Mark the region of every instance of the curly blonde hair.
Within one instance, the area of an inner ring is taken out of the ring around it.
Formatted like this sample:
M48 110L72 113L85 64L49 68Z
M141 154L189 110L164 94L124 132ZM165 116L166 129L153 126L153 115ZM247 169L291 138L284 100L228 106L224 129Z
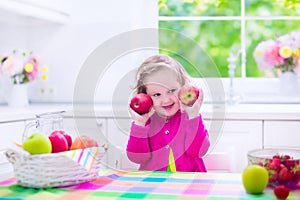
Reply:
M163 67L168 68L174 71L177 77L177 79L181 86L183 86L188 83L190 82L189 76L188 75L181 64L176 60L170 56L164 55L158 54L160 55L155 55L148 58L142 63L138 69L136 77L136 85L134 89L135 89L136 93L146 93L146 88L143 81L147 77L153 73L158 71L162 69Z

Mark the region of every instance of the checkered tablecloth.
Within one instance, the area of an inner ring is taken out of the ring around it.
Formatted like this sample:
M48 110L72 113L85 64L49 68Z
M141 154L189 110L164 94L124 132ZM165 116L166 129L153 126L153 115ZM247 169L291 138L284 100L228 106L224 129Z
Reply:
M54 200L67 200L82 199L86 200L107 199L139 199L143 198L148 199L207 199L211 200L222 199L260 199L262 200L275 199L271 189L266 189L263 195L250 195L246 193L242 185L241 178L241 174L223 173L208 173L160 172L138 171L134 172L102 171L98 179L93 181L74 186L59 188L41 189L25 188L17 185L17 180L13 178L0 182L0 199L16 199L20 200L25 199ZM292 191L289 196L289 200L294 199L300 199L300 191Z

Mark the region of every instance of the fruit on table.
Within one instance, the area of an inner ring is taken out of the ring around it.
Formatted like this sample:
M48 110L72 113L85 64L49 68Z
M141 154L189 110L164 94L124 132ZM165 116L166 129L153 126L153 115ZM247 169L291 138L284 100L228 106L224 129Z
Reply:
M34 133L27 138L26 139L23 143L23 149L27 151L31 154L44 154L51 153L52 151L52 146L50 141L48 137L41 133L37 132L35 133Z
M180 100L183 104L188 106L192 106L197 99L198 99L199 95L200 92L198 88L194 86L188 86L190 87L185 87L181 88L178 95Z
M98 147L98 145L97 141L89 137L90 136L82 135L84 136L79 136L75 138L71 147L72 150L78 149L82 149L92 147Z
M143 114L148 113L153 105L153 102L150 96L146 94L142 93L138 93L140 94L136 94L131 100L130 103L130 107L136 112L140 114Z
M47 137L50 139L52 147L52 153L56 153L66 151L68 150L68 143L65 137L59 132L53 132Z
M252 194L261 194L264 190L266 187L268 183L268 172L264 167L257 165L248 165L244 170L242 174L242 179L243 185L247 193Z
M271 159L267 159L262 163L263 162L256 163L264 167L268 171L269 175L269 185L273 186L284 185L288 185L289 187L298 184L300 180L300 165L299 160L293 160L293 158L289 155L281 155L275 154L277 155L273 155Z
M68 149L70 149L72 145L72 138L66 131L62 130L56 130L51 133L51 134L56 133L62 134L65 138L67 141L68 145Z
M286 187L283 185L279 185L281 186L276 186L273 190L274 193L277 198L277 199L282 200L288 199L286 198L289 196L290 190Z

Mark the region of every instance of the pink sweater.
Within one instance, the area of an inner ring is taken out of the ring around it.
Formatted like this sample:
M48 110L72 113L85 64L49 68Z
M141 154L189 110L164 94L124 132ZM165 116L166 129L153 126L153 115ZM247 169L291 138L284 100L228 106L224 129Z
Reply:
M140 126L133 123L132 122L130 136L127 146L127 155L130 160L140 165L140 170L148 170L155 171L153 170L166 171L167 169L169 152L171 146L173 153L177 171L194 172L207 172L202 157L206 153L210 145L207 131L204 126L201 115L190 120L189 121L187 113L178 111L173 117L167 120L155 114L150 118L145 126Z

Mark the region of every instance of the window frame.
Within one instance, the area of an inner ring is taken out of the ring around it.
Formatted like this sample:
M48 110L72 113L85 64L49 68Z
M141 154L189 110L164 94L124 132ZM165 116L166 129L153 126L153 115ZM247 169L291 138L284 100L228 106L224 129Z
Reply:
M240 48L241 54L241 77L243 78L247 78L246 73L246 38L247 40L246 31L246 21L251 20L300 20L300 16L246 16L245 13L246 12L245 7L245 0L240 0L241 4L241 15L239 16L160 16L158 13L158 25L160 21L178 21L182 20L189 21L193 21L224 20L239 20L241 24L241 31L240 35L241 39L241 50Z
M245 0L241 0L241 16L160 16L158 11L158 25L160 21L172 21L185 20L189 21L210 20L239 20L241 24L241 31L240 35L241 39L241 47L240 51L241 61L241 77L235 77L230 81L230 77L220 78L224 86L225 95L228 95L228 90L229 92L232 88L236 93L242 95L242 103L291 103L296 104L300 103L300 94L294 93L296 94L285 96L286 95L281 96L280 92L278 92L280 85L278 78L251 77L246 77L246 41L247 37L246 32L246 21L251 20L300 20L300 16L245 16ZM300 79L298 75L298 87L300 90ZM201 78L193 78L198 83L203 81L197 79ZM207 102L213 101L211 98ZM293 97L290 99L288 98Z

